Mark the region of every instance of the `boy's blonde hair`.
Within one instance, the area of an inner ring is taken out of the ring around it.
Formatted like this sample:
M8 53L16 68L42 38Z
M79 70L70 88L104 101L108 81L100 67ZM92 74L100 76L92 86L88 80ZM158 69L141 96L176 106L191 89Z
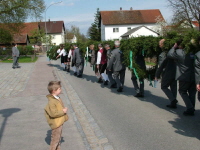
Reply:
M59 88L61 88L61 81L50 81L47 88L50 94L52 94L53 91L55 91Z

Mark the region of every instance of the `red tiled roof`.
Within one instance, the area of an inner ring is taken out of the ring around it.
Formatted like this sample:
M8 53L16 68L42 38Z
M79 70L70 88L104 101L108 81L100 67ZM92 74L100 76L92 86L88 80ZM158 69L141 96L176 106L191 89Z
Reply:
M13 37L13 42L19 44L27 43L28 37L28 35L26 34L22 34L18 35L20 34L15 34Z
M28 23L24 23L24 27L25 28L21 29L21 33L24 34L29 34L27 35L31 36L35 30L39 29L38 26L38 22L32 22Z
M159 9L152 9L148 10L128 10L110 11L100 11L101 16L102 20L102 23L105 25L111 25L128 24L142 24L155 23L157 22L156 19L159 15L160 17L160 18L164 20L164 19Z
M196 25L194 26L199 27L199 25L198 21L192 21L193 25Z
M55 33L62 33L62 31L63 27L65 31L64 24L64 22L62 21L47 21L46 24L47 29L47 33L52 33L50 34ZM45 32L45 22L39 22L39 26L41 30L42 28Z

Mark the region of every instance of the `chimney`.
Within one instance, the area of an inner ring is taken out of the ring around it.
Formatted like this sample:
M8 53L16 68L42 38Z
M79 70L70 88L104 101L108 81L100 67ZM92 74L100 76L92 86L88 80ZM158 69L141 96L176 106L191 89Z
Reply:
M131 6L130 10L133 10Z
M122 10L122 7L120 7L120 10Z
M49 21L50 23L50 18Z

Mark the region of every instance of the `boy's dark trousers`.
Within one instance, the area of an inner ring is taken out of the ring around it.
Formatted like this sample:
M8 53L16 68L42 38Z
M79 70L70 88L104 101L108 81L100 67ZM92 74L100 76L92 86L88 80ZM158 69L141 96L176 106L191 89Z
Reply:
M51 137L50 150L60 150L61 149L60 146L60 142L62 133L62 129L63 125L61 125L61 126L55 129L52 129Z

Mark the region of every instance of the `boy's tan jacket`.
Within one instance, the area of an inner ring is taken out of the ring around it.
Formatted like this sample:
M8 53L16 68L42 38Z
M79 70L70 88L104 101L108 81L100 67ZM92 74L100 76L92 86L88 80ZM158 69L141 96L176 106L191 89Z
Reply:
M64 122L68 120L68 118L67 114L63 112L64 105L61 99L59 100L58 100L52 95L50 94L46 96L48 99L48 103L45 108L45 116L49 125L52 128L50 129L54 129L60 127Z

